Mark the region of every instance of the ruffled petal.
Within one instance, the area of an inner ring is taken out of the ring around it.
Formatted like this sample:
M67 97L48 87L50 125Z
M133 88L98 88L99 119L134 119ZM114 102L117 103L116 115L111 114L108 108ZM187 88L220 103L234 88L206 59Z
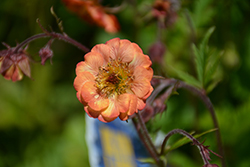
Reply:
M103 67L104 60L103 56L101 54L94 52L91 52L87 53L84 57L86 65L86 68L85 66L84 69L89 69L87 70L93 74L93 75L97 75L99 71L99 69L102 65ZM80 68L83 68L83 67L84 66L80 66Z
M104 60L104 64L102 65L108 64L106 63L110 61L110 59L114 59L115 58L113 54L110 54L111 50L111 49L108 45L104 44L99 44L95 46L94 46L91 51L92 52L96 52L103 56Z
M81 100L85 102L86 103L87 103L93 99L96 97L94 96L99 96L99 94L97 92L97 88L95 86L95 82L87 82L82 86L81 91Z
M127 113L120 113L119 118L123 121L127 120L129 117Z
M74 81L74 87L76 91L82 90L81 89L81 88L86 82L93 81L94 83L95 79L95 78L90 72L86 71L84 72L78 73L78 74Z
M119 45L117 56L119 57L116 57L122 61L122 62L126 63L130 63L134 58L135 51L133 45L132 47L132 43L128 40L120 40L120 47Z
M98 71L97 71L90 66L85 63L87 62L82 61L78 63L76 67L76 75L78 75L83 72L89 72L94 76L96 76L98 73Z
M112 121L117 118L120 114L119 110L119 106L116 102L115 100L110 100L109 107L101 113L102 116L104 120L108 122Z
M113 59L117 59L118 57L118 52L120 45L120 38L115 38L113 39L112 39L106 42L106 46L107 44L109 46L111 50L110 51L110 55Z
M148 56L141 53L139 53L137 52L134 56L134 57L133 61L129 64L129 68L132 69L137 68L135 67L141 66L147 69L148 68L152 65L152 63L149 57Z
M152 78L152 74L151 70L148 70L140 66L136 68L134 72L134 79L132 84L131 85L131 89L135 94L137 96L140 98L144 97L150 90L151 89L150 78Z
M130 115L134 113L136 110L137 101L137 97L133 94L132 94L124 93L126 94L122 94L118 96L117 101L118 104L120 108L120 112L122 113L126 113Z
M105 110L109 105L109 99L104 98L97 94L98 95L95 95L93 99L91 99L88 103L88 105L91 109L99 111L101 110Z
M137 82L145 79L149 81L151 81L153 76L153 72L152 68L148 68L148 69L141 67L143 66L139 66L135 68L133 74L134 80Z
M132 45L134 49L135 52L143 53L142 49L135 43L132 43Z
M85 106L84 109L87 114L91 117L96 118L100 115L101 111L96 111L92 109L88 106Z
M153 90L153 88L154 87L150 86L150 88L149 92L141 99L145 100L150 96Z
M138 98L137 103L137 109L140 110L144 109L146 105L146 104L145 100Z

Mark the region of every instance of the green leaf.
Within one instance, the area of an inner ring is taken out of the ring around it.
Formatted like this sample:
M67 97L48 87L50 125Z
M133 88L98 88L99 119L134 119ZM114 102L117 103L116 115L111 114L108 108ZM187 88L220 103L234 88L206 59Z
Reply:
M189 74L180 70L172 68L175 73L176 73L178 77L187 83L194 86L198 88L201 88L201 85L199 81L195 78Z
M167 146L164 152L164 156L165 155L169 152L182 146L185 144L192 142L191 140L186 137L184 137L180 139L170 146ZM209 130L204 132L200 134L194 135L193 137L197 139L198 138L206 134L213 132L217 130L216 128ZM191 135L195 133L193 132L190 133Z
M196 68L197 72L199 81L200 81L203 88L205 87L205 77L206 69L208 61L209 56L208 51L208 41L215 28L216 27L211 27L207 32L201 43L199 47L199 50L193 43L192 48L195 56Z
M204 58L203 55L200 54L200 52L195 45L196 44L192 44L192 48L195 56L196 68L198 76L198 80L202 83L204 71L203 66L204 59L203 61Z

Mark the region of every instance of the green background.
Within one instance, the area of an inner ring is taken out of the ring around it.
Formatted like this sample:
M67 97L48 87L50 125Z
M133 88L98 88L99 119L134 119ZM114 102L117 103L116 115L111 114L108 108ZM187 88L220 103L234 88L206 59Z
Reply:
M26 77L21 81L14 83L0 76L0 167L72 167L89 166L87 147L85 141L85 116L82 104L77 100L73 86L75 75L75 67L78 62L83 60L84 53L71 45L57 40L51 45L54 52L53 65L46 61L45 66L40 65L38 53L39 49L46 44L47 39L41 39L30 43L28 51L34 60L31 64L32 79ZM249 141L250 135L250 95L250 73L250 3L246 0L219 0L182 1L175 24L162 31L162 37L167 49L161 66L153 64L155 74L172 77L176 77L171 67L187 72L196 77L191 47L192 42L199 44L205 33L210 27L215 26L216 28L209 41L209 47L222 53L219 66L216 71L215 79L219 81L217 85L208 95L214 105L218 119L225 151L225 159L228 167L245 167L250 166L249 155L250 145ZM59 32L55 19L50 13L50 7L54 5L54 10L63 22L64 31L71 37L90 48L99 43L103 43L114 37L125 38L137 43L147 55L148 49L157 39L157 25L155 21L149 22L143 20L148 14L152 1L137 1L137 6L127 5L117 16L121 26L121 31L116 34L108 34L103 29L87 23L67 10L59 0L0 0L0 41L13 46L31 36L42 32L36 21L38 17L44 27ZM153 135L160 127L164 133L176 128L181 128L187 131L195 131L199 133L213 128L211 117L201 101L188 92L180 90L178 95L172 96L167 103L167 110L162 115L152 119L148 126ZM168 162L174 167L194 167L202 166L201 158L196 147L189 144L171 152L168 156ZM211 145L210 149L218 152L215 139L215 133L211 133L204 136L200 140L207 139L205 145ZM105 0L105 5L113 6L118 5L116 1ZM187 17L193 19L192 24L195 30L193 35ZM212 163L220 163L219 158L212 155ZM6 48L4 46L0 46L1 51Z

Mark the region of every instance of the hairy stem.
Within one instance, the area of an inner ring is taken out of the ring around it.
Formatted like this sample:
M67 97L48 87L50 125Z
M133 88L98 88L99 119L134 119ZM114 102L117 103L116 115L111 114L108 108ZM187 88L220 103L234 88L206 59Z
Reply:
M191 140L198 148L202 157L204 164L209 164L209 162L205 154L205 152L204 148L200 142L187 132L183 130L179 129L175 129L171 131L166 135L166 136L162 144L161 151L161 153L159 154L163 155L164 153L164 149L167 142L170 137L174 134L178 133L183 135L184 136L185 136Z
M205 91L200 90L196 88L181 81L174 79L163 79L165 80L161 80L161 84L168 85L176 85L176 88L183 88L189 91L200 98L203 102L209 111L211 115L213 122L215 128L219 130L216 131L217 144L218 146L219 154L223 157L224 157L224 153L222 143L219 126L218 123L215 113L215 111L213 107L213 105L209 98L205 93ZM226 165L224 158L222 160L221 158L222 167L225 167Z
M159 154L158 154L156 149L154 145L153 144L146 127L144 122L143 121L141 116L140 113L136 113L136 117L132 119L139 136L143 143L146 148L151 156L155 161L156 163L159 167L163 167L164 165L163 161L159 158Z
M32 36L23 41L22 43L18 44L14 51L14 52L18 52L19 50L20 49L31 42L37 39L42 38L50 37L52 38L56 38L60 40L62 40L71 44L75 46L81 50L85 52L89 52L89 49L85 46L75 40L71 38L66 35L64 35L59 33L51 32L52 33L45 32L47 33L43 33Z

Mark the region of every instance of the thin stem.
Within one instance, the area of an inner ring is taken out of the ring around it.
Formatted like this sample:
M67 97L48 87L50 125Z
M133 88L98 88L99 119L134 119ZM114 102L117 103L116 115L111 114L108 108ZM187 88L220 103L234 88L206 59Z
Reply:
M173 85L177 83L176 88L183 88L189 91L199 97L203 102L209 111L211 115L213 122L215 128L219 130L216 131L217 144L219 149L219 154L223 157L224 157L224 153L222 143L221 134L220 136L220 131L217 119L215 113L215 109L214 111L213 105L209 98L205 93L203 90L200 90L196 88L181 81L174 79L164 79L166 80L161 80L162 84L169 85ZM224 158L222 160L221 158L222 167L225 167L226 165Z
M159 154L163 155L164 153L164 149L167 142L169 138L173 135L177 133L182 134L184 136L185 136L191 140L198 148L202 157L204 164L209 164L209 162L205 154L204 146L196 139L191 135L187 132L183 130L179 129L175 129L171 131L166 135L166 136L164 140L161 148L161 153Z
M89 52L89 49L85 46L73 39L65 35L58 33L52 32L50 33L43 33L32 36L23 41L22 43L18 44L14 51L15 53L19 51L19 49L31 42L35 40L40 38L51 37L56 38L60 40L62 40L71 44L75 46L81 50L85 52Z
M164 164L160 158L159 159L159 154L158 154L156 149L152 142L152 141L149 135L146 127L144 123L140 114L141 113L136 113L136 117L132 119L136 129L138 133L140 138L144 144L146 148L159 167L163 167L164 165ZM137 121L134 119L137 118Z

